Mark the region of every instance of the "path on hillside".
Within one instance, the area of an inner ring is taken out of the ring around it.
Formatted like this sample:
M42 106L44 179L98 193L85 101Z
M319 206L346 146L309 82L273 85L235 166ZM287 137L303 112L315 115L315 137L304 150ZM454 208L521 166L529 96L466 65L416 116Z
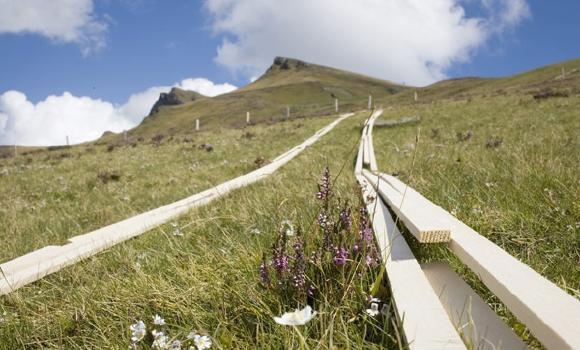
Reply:
M445 262L419 263L396 224L404 225L419 244L446 243L459 260L477 274L481 280L530 331L548 349L575 349L580 347L580 304L578 300L440 207L395 177L379 172L374 154L372 139L373 124L383 111L378 109L366 122L361 138L355 169L355 175L362 188L363 196L370 216L385 268L395 307L410 349L456 349L475 348L484 350L491 349L527 349L526 345L513 331L467 283ZM394 212L396 219L392 218L388 208ZM371 170L362 169L367 165Z
M146 212L88 233L70 238L67 244L60 246L53 245L42 248L0 265L0 295L8 294L25 285L33 282L74 263L103 251L119 243L142 234L181 215L194 208L201 206L221 197L233 190L253 183L268 177L330 131L343 120L355 114L347 112L299 145L282 154L267 165L249 173L225 182L212 188L178 201Z

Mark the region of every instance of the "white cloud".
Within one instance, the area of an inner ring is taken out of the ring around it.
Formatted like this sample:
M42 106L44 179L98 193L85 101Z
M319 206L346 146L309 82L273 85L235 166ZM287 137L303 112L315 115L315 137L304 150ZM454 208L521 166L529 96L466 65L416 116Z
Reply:
M35 104L30 101L24 93L17 91L8 91L0 95L0 144L39 145L53 145L64 144L68 134L71 143L78 143L93 140L101 136L104 131L110 130L116 132L132 128L141 122L158 98L160 93L169 91L173 86L188 90L196 91L207 96L214 96L232 91L237 88L229 83L217 84L203 78L183 80L170 86L157 86L131 95L125 104L118 106L106 101L84 97L78 97L66 92L59 96L52 95Z
M72 43L79 44L84 55L88 55L105 47L106 43L105 37L107 26L105 22L98 20L93 12L93 0L0 0L0 34L5 33L15 34L28 33L39 34L57 42Z
M462 0L313 0L205 0L205 6L211 17L211 27L215 33L224 36L216 57L216 62L248 77L262 73L271 63L274 56L288 56L410 84L424 85L446 77L445 72L455 62L465 61L501 26L501 30L517 25L530 12L525 0L480 0L487 9L487 16L467 17L461 4Z
M488 22L490 31L502 31L520 24L522 20L529 18L531 15L531 11L529 6L525 0L481 0L483 5L489 13L489 18Z

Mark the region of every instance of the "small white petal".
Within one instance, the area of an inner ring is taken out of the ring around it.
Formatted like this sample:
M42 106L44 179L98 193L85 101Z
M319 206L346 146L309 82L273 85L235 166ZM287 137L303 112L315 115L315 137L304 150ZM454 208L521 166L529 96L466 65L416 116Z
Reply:
M284 313L281 317L274 317L274 321L279 324L284 325L303 325L310 321L317 313L316 311L312 312L312 308L308 305L301 310L297 310L293 312Z

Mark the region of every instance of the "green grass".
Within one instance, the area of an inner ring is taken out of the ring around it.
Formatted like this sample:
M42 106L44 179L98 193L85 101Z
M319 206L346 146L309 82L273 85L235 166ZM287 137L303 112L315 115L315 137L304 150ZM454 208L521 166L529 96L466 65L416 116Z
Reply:
M445 81L420 90L418 103L412 102L413 89L390 96L393 85L326 68L276 72L237 93L166 109L129 134L133 143L139 135L146 138L135 147L118 147L109 153L106 148L119 142L119 136L106 136L99 143L0 160L0 240L5 243L0 250L0 262L40 247L63 242L68 238L203 190L254 169L257 156L271 159L299 143L330 122L331 118L307 118L281 123L280 110L288 103L311 105L301 114L308 115L331 109L330 93L364 102L370 89L381 88L375 99L386 107L382 120L421 115L420 124L374 129L374 147L381 172L400 174L400 178L575 297L580 297L580 120L577 113L580 107L580 72L577 59L508 78ZM342 122L336 129L266 180L231 193L224 198L190 212L176 221L185 236L173 236L174 228L168 224L0 298L0 349L29 348L126 348L129 343L128 326L138 319L149 321L156 312L167 319L167 333L183 338L191 329L211 336L217 348L300 348L301 334L312 349L398 347L398 327L393 318L372 320L365 316L363 297L375 277L372 272L353 280L354 295L338 305L334 295L317 307L319 315L298 333L293 329L276 325L271 317L298 306L282 302L259 286L257 268L263 253L268 252L281 221L288 219L308 233L319 210L314 195L323 166L329 166L334 177L340 173L335 189L343 199L353 203L358 200L353 171L356 146L366 112ZM446 260L533 349L542 347L531 334L479 280L442 245L420 246L410 236L406 237L420 261ZM533 101L531 93L548 87L568 92L570 97ZM182 141L184 136L194 137L194 144L212 143L216 150L210 154ZM261 111L251 115L259 124L241 130L246 110ZM97 174L104 171L121 174L120 180L102 183ZM152 144L149 138L159 132L167 135L159 147ZM194 119L201 117L203 132L192 133ZM555 79L563 65L571 75L564 81ZM256 135L251 139L242 137L248 130ZM473 135L467 140L458 140L469 131Z
M65 348L69 349L126 348L129 343L128 327L138 319L149 321L156 312L166 318L168 334L182 338L192 330L211 335L216 347L225 349L286 348L300 348L299 336L293 328L276 325L271 317L293 309L296 305L283 305L258 283L257 268L263 252L268 252L282 220L291 220L302 232L309 232L318 212L319 203L315 198L316 186L323 168L328 165L333 176L338 176L333 189L344 200L356 203L358 199L351 164L365 114L342 122L335 130L268 179L237 191L209 205L192 211L177 221L185 236L172 236L172 226L166 225L32 284L0 299L0 313L8 311L7 321L0 323L0 349L27 348ZM319 315L300 331L311 348L384 348L379 344L395 346L396 333L391 319L381 322L369 319L363 311L368 306L358 298L346 298L341 305L324 301L318 308ZM367 275L353 281L356 290L367 291L375 276ZM251 233L257 228L261 234Z
M326 117L300 121L296 120L270 125L258 125L240 129L225 129L218 133L204 132L189 135L194 143L184 143L182 136L163 140L159 147L149 142L137 142L135 146L118 147L109 152L107 145L87 145L52 151L45 151L0 161L0 191L2 198L0 209L0 239L3 243L0 250L0 263L50 244L62 244L69 238L101 227L194 194L257 168L254 162L259 156L269 161L303 141L332 120ZM105 183L100 179L108 173L119 175L119 181L112 180ZM199 148L202 143L213 144L214 152L208 152Z
M540 102L516 96L507 96L440 103L399 106L387 109L380 119L396 119L410 115L422 116L420 125L406 125L390 128L375 128L373 138L379 169L387 174L398 173L402 179L435 203L453 213L464 222L576 298L580 297L580 181L580 123L576 112L580 106L580 97L560 98ZM414 245L418 258L423 261L442 259L449 261L513 328L535 347L539 345L528 332L482 284L477 277L466 268L444 247L427 248ZM472 132L473 136L468 141L459 141L456 133ZM504 140L498 147L487 147L487 141L493 138ZM412 167L413 155L416 163Z
M333 114L335 110L335 98L339 99L341 113L367 108L368 95L372 93L375 98L385 98L405 89L405 87L386 81L340 70L311 64L306 67L285 69L281 69L276 65L256 81L231 93L174 106L162 107L158 113L145 119L142 124L129 132L133 136L143 136L148 138L160 133L167 135L191 132L194 128L196 119L200 119L201 128L214 131L224 127L242 127L246 121L246 112L250 111L252 123L271 123L286 119L286 107L290 107L291 118ZM119 139L119 136L107 136L102 141L111 142Z

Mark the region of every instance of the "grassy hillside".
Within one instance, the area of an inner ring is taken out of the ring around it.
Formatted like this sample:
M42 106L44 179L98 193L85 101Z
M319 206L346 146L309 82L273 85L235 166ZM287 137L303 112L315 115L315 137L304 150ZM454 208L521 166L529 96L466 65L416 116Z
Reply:
M246 173L298 144L331 121L329 117L311 119L306 123L295 120L269 125L250 126L242 130L228 129L219 133L201 132L191 135L161 139L154 142L148 140L117 147L110 145L88 145L37 151L28 155L0 160L0 192L2 196L2 205L0 209L0 239L3 243L0 249L0 263L47 245L63 243L69 238L202 191L224 181ZM214 150L210 152L200 148L204 144L211 144Z
M544 91L549 90L556 92L562 92L569 95L575 95L580 94L580 59L576 59L543 67L527 72L508 77L494 78L480 78L474 77L445 80L426 87L407 89L389 99L389 103L398 104L414 103L414 94L417 90L419 103L428 103L447 99L464 100L475 97L486 97L511 95L528 96ZM562 69L564 69L565 74L562 78Z
M236 91L216 97L201 99L176 106L165 106L160 108L158 112L146 118L142 124L129 132L132 137L151 137L157 134L173 135L193 131L195 126L195 120L199 119L203 130L214 130L222 128L239 128L246 124L246 112L250 111L252 123L273 123L287 118L287 107L290 107L290 118L334 114L335 103L334 99L338 97L341 112L366 108L369 94L373 94L377 98L384 98L405 89L404 87L385 81L348 72L285 58L277 58L267 72L256 81ZM102 142L118 139L118 137L103 138Z
M255 168L262 158L269 159L305 139L333 118L299 118L298 114L283 122L281 107L290 102L313 101L312 114L332 108L332 94L366 107L366 97L371 89L386 112L378 121L420 116L420 123L373 129L375 148L380 171L393 173L574 296L580 297L580 178L580 77L578 59L507 78L450 80L419 89L419 101L413 102L413 91L365 77L313 65L281 60L262 78L237 92L173 107L164 107L135 130L125 146L115 147L119 136L108 136L99 143L38 153L0 160L0 193L7 194L0 208L0 239L9 244L0 249L0 261L184 196ZM296 348L306 345L311 348L398 348L401 339L392 313L373 319L366 314L368 291L377 273L376 268L337 276L339 281L347 280L348 292L319 294L315 304L318 315L298 331L275 324L272 317L297 306L297 299L277 296L259 283L258 267L263 254L271 255L272 243L287 219L309 240L316 229L320 205L315 195L322 170L328 165L336 196L356 209L358 191L352 174L357 143L367 111L347 120L267 180L242 189L163 226L23 288L0 299L0 349L29 348L127 348L130 342L129 326L139 320L151 321L156 313L167 319L166 333L183 339L192 330L211 336L217 349ZM420 261L441 260L449 262L534 350L542 348L526 328L442 245L420 247L408 238ZM249 106L264 113L253 115L261 123L241 129ZM565 94L538 100L531 96L548 88ZM191 132L196 115L202 119L202 132ZM214 145L213 153L198 148L203 142ZM567 71L566 79L558 79L563 66ZM389 303L387 293L379 297Z

